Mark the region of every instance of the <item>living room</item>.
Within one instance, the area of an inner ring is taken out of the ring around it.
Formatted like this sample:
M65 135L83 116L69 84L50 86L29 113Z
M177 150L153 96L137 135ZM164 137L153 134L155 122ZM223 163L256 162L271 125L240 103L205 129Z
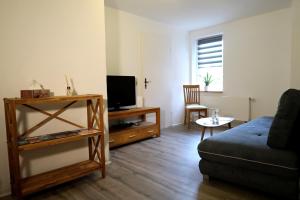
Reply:
M195 66L194 60L195 54L194 47L198 39L218 34L223 34L223 91L201 92L201 104L218 107L221 113L229 106L218 104L220 98L227 97L233 99L228 103L237 107L243 106L244 110L237 109L225 114L234 116L237 120L246 121L262 116L275 116L279 99L282 93L289 88L300 88L299 70L300 60L299 54L300 48L300 8L299 1L269 1L265 4L267 9L258 8L256 13L243 13L237 18L230 18L231 8L214 5L210 5L214 11L215 19L207 20L198 20L200 24L192 28L193 24L178 22L187 26L171 25L142 15L143 11L137 10L140 14L118 9L115 1L36 1L0 1L1 75L1 98L20 97L20 90L29 89L34 79L56 95L66 95L66 86L65 75L71 78L78 94L102 94L107 99L106 75L125 75L136 76L137 106L156 106L161 108L160 118L161 129L176 126L182 126L184 115L183 84L191 84L195 79L193 70ZM86 144L79 141L74 149L71 143L59 149L51 148L49 157L46 150L31 155L30 166L23 169L24 174L36 174L69 164L86 157ZM1 137L0 196L10 195L10 183L4 105L0 109ZM105 154L108 171L116 159L115 157L110 165L111 157L126 154L121 147L113 151L109 151L108 115L106 108L104 113L105 141ZM235 189L235 186L226 185L216 182L217 187L231 188L232 194L226 199L240 199L239 193L252 195L247 189ZM85 116L75 116L76 110L67 116L83 123L87 122ZM54 131L64 126L58 123L52 123L44 129ZM228 20L223 22L217 15L227 8ZM198 198L219 199L215 197L207 195L204 190L200 190ZM198 164L199 158L196 147L192 153L196 154L195 169L199 173ZM101 199L101 191L97 191L95 199ZM144 82L146 77L150 82L145 90ZM151 192L161 194L167 190L163 189ZM93 198L79 194L78 198L87 199ZM221 200L227 189L217 195ZM251 100L251 110L247 108L249 96ZM193 127L191 131L196 131L200 140L198 128ZM27 123L31 125L37 123L35 119ZM183 141L188 138L177 135ZM248 6L241 5L241 10ZM166 195L160 199L171 197ZM141 145L138 143L127 146ZM187 185L181 187L187 190ZM184 151L187 155L190 151ZM138 152L139 147L135 147Z

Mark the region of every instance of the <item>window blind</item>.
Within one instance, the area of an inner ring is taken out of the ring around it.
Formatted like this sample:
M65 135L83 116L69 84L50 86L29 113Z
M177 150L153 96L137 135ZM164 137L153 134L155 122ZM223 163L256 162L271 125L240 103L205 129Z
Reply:
M213 67L222 67L223 59L223 42L222 35L218 35L214 36L201 39L198 40L197 45L197 54L198 60L197 62L198 68Z

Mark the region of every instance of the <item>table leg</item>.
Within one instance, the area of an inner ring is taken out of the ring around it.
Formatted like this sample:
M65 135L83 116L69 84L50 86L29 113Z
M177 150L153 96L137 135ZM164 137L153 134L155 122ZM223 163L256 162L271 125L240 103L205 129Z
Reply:
M210 127L210 135L213 136L213 129L214 128Z
M206 128L206 127L203 126L202 128L202 132L201 141L203 140Z
M232 128L231 123L228 123L229 130L230 129Z

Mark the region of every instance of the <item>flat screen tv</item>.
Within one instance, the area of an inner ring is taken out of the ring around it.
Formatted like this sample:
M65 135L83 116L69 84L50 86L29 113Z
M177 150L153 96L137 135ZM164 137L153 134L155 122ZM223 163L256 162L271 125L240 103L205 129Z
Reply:
M129 107L127 106L132 106L136 105L136 85L135 76L124 76L108 75L107 78L107 92L108 110L111 111L126 109Z

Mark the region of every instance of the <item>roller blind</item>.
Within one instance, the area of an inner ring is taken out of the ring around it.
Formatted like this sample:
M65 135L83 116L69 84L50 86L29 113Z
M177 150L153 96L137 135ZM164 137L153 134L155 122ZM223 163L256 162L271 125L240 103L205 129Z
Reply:
M198 68L215 67L222 67L223 61L223 42L222 35L218 35L214 36L201 39L198 40L197 45L197 58L198 56L197 64Z

